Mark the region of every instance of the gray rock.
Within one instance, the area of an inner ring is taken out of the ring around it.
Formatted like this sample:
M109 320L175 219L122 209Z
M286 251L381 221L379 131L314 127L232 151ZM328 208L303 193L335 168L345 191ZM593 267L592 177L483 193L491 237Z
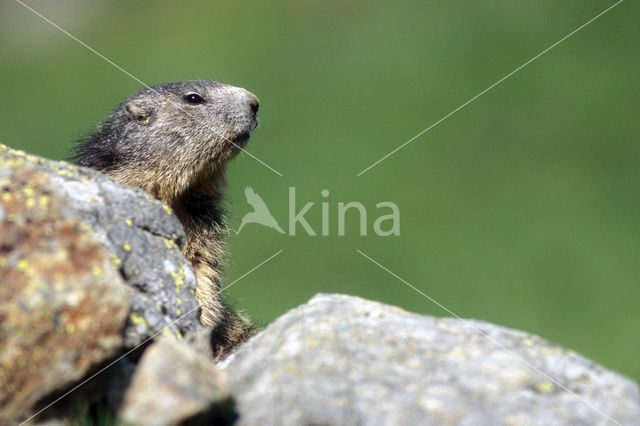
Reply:
M110 254L97 239L89 226L66 208L65 200L57 196L49 176L32 165L0 155L0 239L0 424L11 423L28 418L40 400L55 392L61 392L120 351L123 343L122 332L126 323L133 292L123 284L121 276L113 266Z
M171 338L162 338L145 351L136 370L121 407L119 418L127 424L153 425L157 426L187 424L231 424L235 415L233 409L229 383L226 374L215 367L210 359L196 352L189 346L182 344Z
M140 190L120 184L95 171L63 162L58 162L23 153L0 144L1 166L5 167L4 175L17 168L30 167L46 175L56 196L65 199L65 214L75 216L88 224L104 247L110 251L113 263L126 283L133 288L133 299L124 338L126 347L134 347L150 337L159 333L181 338L187 333L204 329L199 320L200 310L195 298L196 278L192 268L179 251L184 241L182 226L169 207Z
M479 321L423 316L378 303L344 295L318 295L305 304L282 316L219 365L229 373L237 402L242 425L309 425L313 424L368 425L454 424L459 425L571 425L640 424L640 401L637 385L628 379L606 369L579 355L529 334Z
M99 173L62 162L47 160L0 145L0 316L0 423L24 419L37 412L98 368L115 358L119 360L73 395L87 405L104 398L112 410L120 404L133 372L138 351L130 359L120 357L151 337L162 334L191 345L211 360L210 331L199 323L200 310L195 299L196 278L189 264L179 252L184 239L181 225L170 209L144 192L119 184ZM64 421L73 408L69 397L39 415L38 421Z

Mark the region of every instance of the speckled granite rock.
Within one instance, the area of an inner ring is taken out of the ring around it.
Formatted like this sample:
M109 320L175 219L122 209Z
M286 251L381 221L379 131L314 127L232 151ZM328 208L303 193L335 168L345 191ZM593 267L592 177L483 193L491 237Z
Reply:
M158 426L188 424L231 424L235 417L228 379L225 373L216 368L209 358L194 351L191 347L169 338L162 338L146 350L140 361L123 401L118 417L127 424L154 425Z
M0 424L11 423L25 418L40 399L51 393L65 388L81 378L97 365L114 355L122 346L122 331L126 324L132 293L123 283L113 264L112 256L98 241L89 227L63 206L63 200L56 196L49 177L33 167L26 166L13 168L6 161L7 157L0 157Z
M50 184L51 197L57 197L64 200L62 207L66 215L77 217L89 225L98 239L111 254L113 263L126 283L133 288L133 298L127 326L124 333L125 345L131 348L159 332L180 338L187 332L204 329L199 321L199 308L194 296L196 281L194 272L180 252L184 237L181 225L169 208L142 191L122 185L95 171L62 162L57 162L26 154L0 144L0 169L7 180L11 180L15 171L27 168L37 174L45 175Z
M609 424L640 425L640 400L635 383L576 354L529 334L478 321L422 316L393 307L355 297L339 295L318 295L305 304L283 315L219 365L229 373L237 400L241 425L298 425L302 424L379 425L534 425L602 425Z
M121 185L94 171L29 155L0 145L0 424L28 416L36 402L61 392L108 360L160 333L181 340L187 333L206 335L207 330L199 323L199 308L194 296L196 284L195 274L179 251L184 238L181 225L170 209L143 192ZM108 370L114 377L127 376L119 364Z

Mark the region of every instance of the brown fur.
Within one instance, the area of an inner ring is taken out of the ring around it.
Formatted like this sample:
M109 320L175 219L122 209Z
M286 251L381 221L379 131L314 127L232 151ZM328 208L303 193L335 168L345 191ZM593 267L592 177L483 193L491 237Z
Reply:
M121 103L110 117L95 132L76 145L78 164L97 169L124 183L141 188L172 207L185 228L186 242L182 253L191 261L198 279L196 296L202 308L201 322L205 325L214 327L215 349L220 355L226 353L249 336L252 328L248 320L228 308L221 299L221 266L225 252L223 237L227 232L222 205L226 163L236 155L248 139L249 134L257 125L258 99L246 90L212 81L201 80L169 83L142 90Z

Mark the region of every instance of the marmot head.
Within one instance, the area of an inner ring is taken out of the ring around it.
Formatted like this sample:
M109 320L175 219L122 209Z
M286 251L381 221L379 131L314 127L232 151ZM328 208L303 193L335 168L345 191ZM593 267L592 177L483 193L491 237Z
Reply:
M224 165L239 152L249 139L249 133L258 126L257 114L259 102L256 96L244 89L213 81L199 80L173 82L144 89L119 104L111 116L100 125L97 131L80 141L75 150L79 164L100 170L123 182L142 188L168 204L190 188L207 192L223 180Z

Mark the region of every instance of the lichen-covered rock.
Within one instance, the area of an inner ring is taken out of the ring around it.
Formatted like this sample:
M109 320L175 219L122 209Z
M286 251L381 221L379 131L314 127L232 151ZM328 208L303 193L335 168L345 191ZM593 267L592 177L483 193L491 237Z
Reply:
M231 424L235 416L231 396L229 383L225 373L216 368L210 359L196 352L189 346L168 338L162 338L147 349L141 359L126 393L118 416L127 424L137 424L163 426L186 424Z
M45 176L51 183L48 197L64 199L63 208L68 215L80 219L89 225L99 241L111 254L112 261L124 280L133 290L133 298L124 337L126 347L132 347L159 333L180 337L189 332L204 329L199 320L199 308L194 296L196 281L194 271L179 251L185 237L181 224L169 208L143 191L120 184L95 171L63 162L58 162L30 155L0 145L0 170L9 182L16 171L26 168ZM37 198L30 197L31 202L39 202Z
M126 323L132 292L125 287L119 274L112 264L112 256L98 241L89 227L69 211L56 193L49 176L31 165L21 164L15 159L0 157L0 424L26 418L40 399L77 381L98 364L111 357L122 347L122 331Z
M535 336L479 321L429 317L410 313L400 309L350 296L334 295L318 295L307 303L285 314L220 364L229 374L238 404L239 425L285 425L316 424L367 425L408 424L503 425L602 425L609 424L640 425L640 401L637 384L594 363L575 353L549 343Z

